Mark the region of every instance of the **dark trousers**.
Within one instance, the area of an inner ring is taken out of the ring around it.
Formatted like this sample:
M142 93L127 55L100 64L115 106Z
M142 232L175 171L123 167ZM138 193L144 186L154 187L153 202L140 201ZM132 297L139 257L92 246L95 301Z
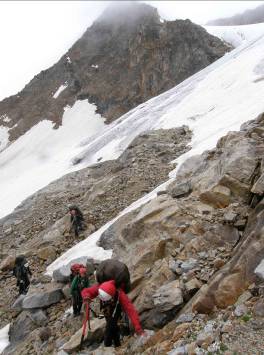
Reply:
M28 278L26 277L17 282L17 284L19 287L19 294L26 294L28 290L30 283Z
M75 290L72 296L73 313L75 315L80 315L81 310L82 306L82 298L79 291L77 290Z
M118 325L118 320L117 318L113 318L109 317L111 318L106 319L106 326L104 336L104 345L105 347L109 347L112 346L113 343L115 347L119 347L121 345L120 340L120 329Z

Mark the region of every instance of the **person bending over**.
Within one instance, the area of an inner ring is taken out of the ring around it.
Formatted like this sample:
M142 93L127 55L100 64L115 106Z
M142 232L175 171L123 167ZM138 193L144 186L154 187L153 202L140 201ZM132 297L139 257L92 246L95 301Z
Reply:
M131 302L128 297L122 289L123 288L117 289L114 280L110 280L102 283L103 284L96 284L88 288L84 288L81 294L84 302L88 304L95 298L99 295L101 310L103 313L106 320L106 326L104 336L104 344L107 348L113 345L117 347L121 345L120 340L120 330L118 322L121 317L122 311L126 313L133 325L137 334L140 335L144 335L144 332L141 326L138 314L136 310Z

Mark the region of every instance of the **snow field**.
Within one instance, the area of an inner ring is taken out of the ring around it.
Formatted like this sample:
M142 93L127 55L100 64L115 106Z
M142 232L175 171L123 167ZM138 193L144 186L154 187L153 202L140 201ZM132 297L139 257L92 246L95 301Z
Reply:
M77 101L71 108L67 108L64 113L62 122L62 126L55 130L51 121L45 120L41 121L3 151L0 153L0 193L1 199L0 214L0 218L12 212L16 206L33 193L65 174L80 168L70 163L72 159L79 152L81 148L77 146L78 142L103 130L105 126L103 117L95 113L96 107L85 100L83 101Z
M235 48L242 44L242 43L246 41L250 41L261 35L264 35L264 23L257 24L248 25L234 26L203 26L207 31L209 33L217 37L230 44Z

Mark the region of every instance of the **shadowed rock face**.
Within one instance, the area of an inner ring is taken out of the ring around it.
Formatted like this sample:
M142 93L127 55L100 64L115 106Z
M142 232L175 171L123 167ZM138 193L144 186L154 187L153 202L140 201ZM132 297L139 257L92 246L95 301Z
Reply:
M9 131L11 140L15 139L41 120L48 119L60 125L65 105L72 106L77 99L88 99L90 103L96 103L99 112L110 122L141 103L171 88L224 55L229 49L223 42L209 34L201 27L192 23L188 20L180 20L169 22L161 22L157 10L145 4L131 4L122 9L107 9L103 14L56 64L50 68L41 72L32 79L21 92L0 102L0 116L7 115L11 122L0 122L10 128L17 125ZM52 97L62 85L67 86L56 99Z

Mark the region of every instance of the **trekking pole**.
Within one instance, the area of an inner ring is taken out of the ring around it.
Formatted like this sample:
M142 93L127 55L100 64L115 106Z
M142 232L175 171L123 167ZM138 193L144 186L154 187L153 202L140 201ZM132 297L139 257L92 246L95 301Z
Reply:
M88 326L90 331L91 327L90 329L89 311L89 305L88 300L85 304L86 309L85 310L85 315L84 319L83 326L82 334L79 348L80 348L81 351L82 347L86 331L87 322L88 320Z

